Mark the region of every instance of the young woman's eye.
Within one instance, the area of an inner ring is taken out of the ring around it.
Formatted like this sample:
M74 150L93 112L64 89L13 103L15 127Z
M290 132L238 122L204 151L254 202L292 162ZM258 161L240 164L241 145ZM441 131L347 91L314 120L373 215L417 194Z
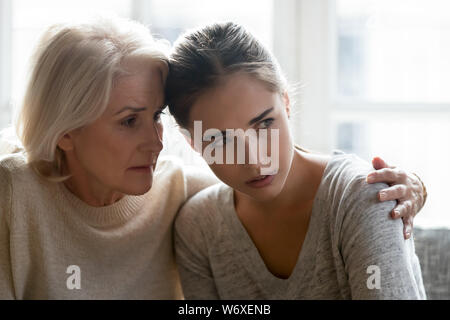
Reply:
M130 117L121 122L121 125L127 127L129 127L130 128L135 126L137 118L134 116L132 117Z
M220 147L224 146L229 142L229 138L226 136L222 135L216 138L215 136L213 143L215 148L216 147Z
M273 118L269 118L264 120L260 123L258 128L260 129L264 129L268 128L273 124L274 120Z

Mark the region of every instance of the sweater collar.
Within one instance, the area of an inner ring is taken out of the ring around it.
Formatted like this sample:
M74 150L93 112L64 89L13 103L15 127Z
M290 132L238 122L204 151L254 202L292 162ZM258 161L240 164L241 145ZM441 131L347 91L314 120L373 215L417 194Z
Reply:
M140 196L125 195L123 198L111 205L102 207L96 207L88 205L74 194L62 183L58 183L58 185L60 192L86 223L92 226L104 228L117 226L125 223L136 215L137 215L141 208L148 193Z

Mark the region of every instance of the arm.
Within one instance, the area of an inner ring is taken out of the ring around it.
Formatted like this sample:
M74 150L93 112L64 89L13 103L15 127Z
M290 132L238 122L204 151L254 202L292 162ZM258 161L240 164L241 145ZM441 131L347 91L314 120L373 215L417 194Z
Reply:
M386 186L382 184L368 185L363 177L352 182L346 193L345 206L345 213L340 234L340 249L347 273L353 299L425 299L425 292L420 271L419 261L414 251L414 244L412 239L404 240L401 232L403 224L398 220L389 219L389 213L395 207L395 202L378 202L377 193ZM379 288L377 288L377 273L379 276Z
M199 209L194 209L188 201L181 210L175 223L175 239L176 261L180 276L185 299L195 300L208 299L219 299L212 272L209 263L207 245L207 240L204 236L198 223L193 218L193 214Z
M11 185L9 176L0 166L0 300L9 299L15 299L12 276L10 256L9 228L10 224L11 198Z
M381 158L377 157L372 160L373 167L378 171L370 173L367 177L367 183L375 183L382 182L387 183L391 186L380 191L378 197L380 201L398 200L396 207L391 212L391 217L394 219L402 218L403 224L403 233L405 239L409 239L412 233L413 227L413 222L414 218L424 205L427 195L425 186L417 175L402 170L388 165Z

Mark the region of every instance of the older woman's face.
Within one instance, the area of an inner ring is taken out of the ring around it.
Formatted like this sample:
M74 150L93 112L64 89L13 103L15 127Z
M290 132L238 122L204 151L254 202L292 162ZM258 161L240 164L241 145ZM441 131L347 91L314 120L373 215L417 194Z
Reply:
M131 74L120 78L115 82L110 101L104 114L92 124L77 130L70 134L74 149L67 153L69 168L71 174L79 176L78 180L101 189L110 190L124 194L138 195L146 193L152 186L153 171L159 154L162 148L162 139L163 129L160 117L164 105L163 82L161 73L158 67L147 62L127 63L126 68Z

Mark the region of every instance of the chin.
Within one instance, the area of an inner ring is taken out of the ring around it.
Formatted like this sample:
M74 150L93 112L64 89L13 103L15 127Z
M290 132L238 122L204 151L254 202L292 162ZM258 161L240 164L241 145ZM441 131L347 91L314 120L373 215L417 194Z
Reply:
M257 201L262 201L260 202L269 201L274 199L280 194L280 190L274 186L269 186L269 187L258 189L248 188L247 186L245 194L250 197Z
M124 190L124 193L129 195L138 196L146 194L151 188L152 186L152 181L148 182L148 181L144 183L137 183L133 185L131 185Z

